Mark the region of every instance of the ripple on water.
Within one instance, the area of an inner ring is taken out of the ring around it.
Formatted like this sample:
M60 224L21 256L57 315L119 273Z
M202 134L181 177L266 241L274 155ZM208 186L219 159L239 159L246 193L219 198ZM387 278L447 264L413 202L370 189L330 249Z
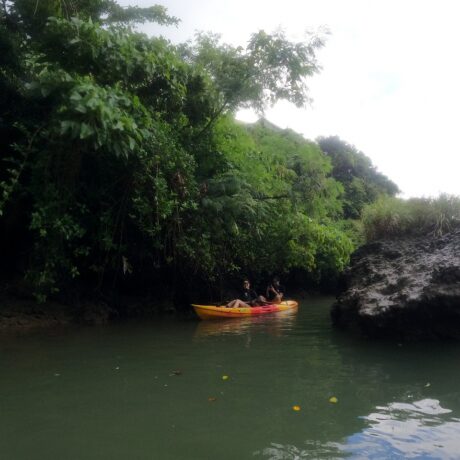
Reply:
M393 402L387 405L376 407L376 411L362 418L367 422L368 426L360 432L348 437L345 443L340 446L341 450L349 454L351 458L391 458L458 459L460 447L460 420L450 415L452 411L441 406L440 401L426 398L412 403Z
M362 418L368 424L363 430L348 437L343 443L327 442L323 443L307 439L301 447L289 444L272 443L264 449L254 452L254 456L258 456L272 460L323 459L337 459L341 458L362 459L403 459L407 458L428 459L458 459L460 448L460 419L451 416L452 411L442 407L439 401L435 399L424 399L411 403L404 403L396 402L383 406L376 407L376 411Z

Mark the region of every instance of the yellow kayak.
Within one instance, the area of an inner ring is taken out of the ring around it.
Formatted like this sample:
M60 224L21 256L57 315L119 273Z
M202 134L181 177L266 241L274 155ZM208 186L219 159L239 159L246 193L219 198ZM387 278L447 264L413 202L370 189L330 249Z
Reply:
M253 307L232 308L228 308L224 306L206 305L191 304L197 314L202 319L210 319L244 317L271 313L299 308L298 307L298 302L292 300L288 300L277 304Z

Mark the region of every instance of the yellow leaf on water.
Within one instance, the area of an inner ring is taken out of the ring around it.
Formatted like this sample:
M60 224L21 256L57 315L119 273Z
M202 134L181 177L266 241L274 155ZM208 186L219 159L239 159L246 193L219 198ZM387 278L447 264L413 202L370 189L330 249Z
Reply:
M223 375L222 378L222 380L228 380L229 378L229 376L227 375Z
M297 405L293 405L295 406L292 406L292 409L295 411L300 411L301 409L301 407Z
M208 400L210 402L214 402L218 399L215 397L209 397Z
M329 397L329 402L331 403L335 403L334 404L338 402L338 401L337 397L333 396L330 398Z

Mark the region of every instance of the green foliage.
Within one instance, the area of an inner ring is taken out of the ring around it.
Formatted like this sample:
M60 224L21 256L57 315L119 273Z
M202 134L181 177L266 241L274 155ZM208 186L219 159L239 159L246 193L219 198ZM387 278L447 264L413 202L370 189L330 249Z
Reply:
M306 79L320 71L315 52L324 45L324 38L318 35L310 37L308 43L293 43L288 40L283 32L268 34L262 30L252 35L246 48L236 47L221 43L219 35L206 33L197 34L195 41L192 45L182 46L181 52L185 59L201 68L211 77L214 84L218 103L213 119L222 113L244 107L251 107L260 113L267 107L279 100L286 100L300 107L309 102Z
M105 23L117 23L126 24L137 23L154 22L163 25L178 25L180 21L176 18L168 15L165 7L161 5L155 5L144 8L140 8L136 6L132 6L122 7L114 1L106 1L107 7L106 12L107 16L104 20ZM100 12L97 17L100 18Z
M341 272L348 263L350 254L354 248L351 241L337 226L320 224L302 214L297 216L298 221L294 223L292 236L288 246L291 253L289 259L292 267L304 268L311 272L316 272L316 275L319 279L324 274Z
M31 214L30 230L36 235L33 255L34 259L27 276L35 288L34 294L38 301L45 301L48 294L59 292L59 286L78 276L79 272L78 264L80 257L88 255L90 249L81 243L86 231L82 225L87 210L84 206L80 206L76 209L65 210L66 203L57 189L49 186L46 191L46 196L42 197L43 201L36 203L35 210Z
M405 200L387 197L382 197L375 203L366 207L363 212L362 220L367 241L398 237L430 234L439 236L456 228L460 225L460 198L449 195L442 195L437 198L416 198Z
M344 198L344 218L359 219L364 206L377 200L379 196L384 195L395 196L399 191L398 187L385 176L377 171L370 160L366 155L337 137L330 137L326 138L319 138L318 142L321 149L330 159L333 167L332 176L344 186L345 193Z
M278 272L299 271L316 280L327 279L343 269L353 248L349 229L342 223L343 195L348 185L334 177L334 161L315 144L288 130L278 130L264 121L251 127L238 124L231 113L239 107L253 107L260 111L282 98L301 106L308 101L306 78L319 71L315 53L324 42L315 37L307 44L289 42L283 33L255 33L245 50L222 44L215 36L199 35L195 43L176 47L161 38L149 38L126 27L127 23L155 20L160 23L176 23L162 7L122 8L111 0L39 1L6 2L0 9L0 68L0 141L3 155L0 171L0 209L2 222L18 235L16 257L38 300L66 291L111 291L126 284L147 290L153 283L171 285L178 279L214 283L243 272L257 279ZM369 182L358 174L350 187L357 197L365 189L364 201L369 202ZM5 267L13 261L4 259Z
M85 21L89 20L103 24L120 24L125 25L138 23L153 22L164 25L177 25L180 21L176 18L168 15L165 6L155 5L144 8L133 6L122 7L114 0L13 0L4 0L2 7L2 14L7 16L11 23L23 28L25 32L34 35L40 35L49 18L54 16L68 20L78 17Z
M332 169L329 159L322 153L317 144L306 140L300 135L290 130L280 130L263 119L251 127L249 131L255 139L257 147L265 158L261 159L269 166L269 174L277 180L279 184L278 189L271 189L271 197L283 195L293 203L297 209L301 210L309 216L318 219L337 218L341 216L342 210L341 196L343 192L342 185L329 177Z
M336 225L343 233L345 233L352 243L354 248L357 248L365 244L364 226L362 220L348 219L344 219L337 222Z
M351 241L334 223L334 219L340 215L340 184L328 177L331 167L329 161L315 144L290 131L283 131L267 125L266 120L249 127L238 126L229 117L220 119L213 133L223 170L206 183L202 199L205 226L197 230L203 235L204 253L215 251L215 256L206 263L210 268L210 275L230 273L240 269L257 277L262 273L285 272L295 269L311 273L319 280L325 273L336 273L343 269L353 248ZM209 222L218 224L210 227Z

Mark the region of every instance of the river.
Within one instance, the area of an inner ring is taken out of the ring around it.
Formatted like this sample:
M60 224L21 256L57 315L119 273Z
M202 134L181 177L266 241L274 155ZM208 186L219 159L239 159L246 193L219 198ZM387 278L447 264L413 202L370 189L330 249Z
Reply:
M334 299L323 297L303 298L297 314L280 313L257 318L202 322L176 318L49 330L0 338L1 375L0 388L0 458L4 460L159 459L317 459L348 458L361 459L402 458L435 459L460 458L460 345L455 343L400 344L369 341L332 329L329 319L329 307Z

